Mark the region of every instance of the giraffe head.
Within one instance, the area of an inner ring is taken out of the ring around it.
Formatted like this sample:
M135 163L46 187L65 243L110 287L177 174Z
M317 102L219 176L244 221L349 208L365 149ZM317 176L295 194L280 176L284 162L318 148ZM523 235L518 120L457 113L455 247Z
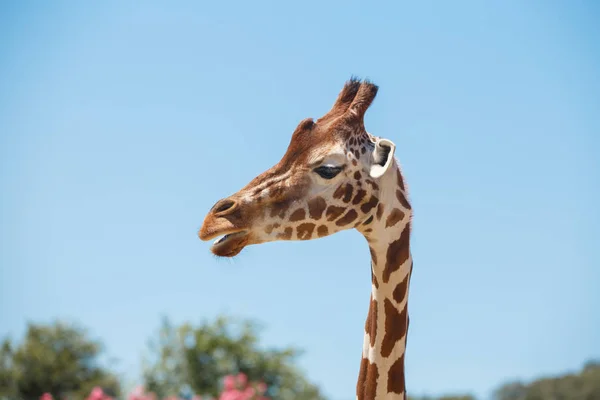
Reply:
M344 86L330 111L316 121L309 118L301 121L293 133L289 146L279 163L256 177L238 192L217 202L208 213L199 232L200 240L209 240L219 237L210 249L215 255L229 257L237 255L245 246L279 240L306 240L324 237L345 229L366 226L372 221L381 196L379 182L394 163L395 145L389 140L370 135L364 128L364 115L377 93L378 87L367 81L362 82L352 78Z

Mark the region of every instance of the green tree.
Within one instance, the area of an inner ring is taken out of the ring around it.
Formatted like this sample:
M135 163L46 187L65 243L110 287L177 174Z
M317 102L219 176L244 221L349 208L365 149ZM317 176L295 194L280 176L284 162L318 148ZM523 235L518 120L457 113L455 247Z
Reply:
M600 400L600 362L592 361L584 365L580 372L553 377L547 377L535 380L529 384L524 384L519 382L506 384L497 389L494 394L494 400Z
M268 385L269 391L267 395L272 399L319 400L324 398L316 386L307 381L302 372L294 364L300 352L294 348L266 350L259 348L258 325L253 321L219 317L213 322L205 322L197 326L186 323L178 327L173 327L167 319L163 319L157 339L150 342L151 360L145 360L144 378L147 389L161 397L178 394L184 387L189 386L195 393L209 395L216 397L219 393L222 378L228 374L245 373L251 381L263 381Z
M79 328L59 322L51 325L29 324L25 337L21 344L13 350L9 342L5 341L3 346L0 361L0 380L8 379L6 398L19 398L25 400L37 400L42 393L49 392L56 398L65 397L85 398L94 386L101 386L108 392L112 394L119 394L120 385L116 377L99 365L98 358L101 352L101 343L87 338L87 332Z
M15 397L16 393L14 370L12 366L12 355L13 357L12 344L8 338L3 341L3 342L0 348L0 399L7 399Z

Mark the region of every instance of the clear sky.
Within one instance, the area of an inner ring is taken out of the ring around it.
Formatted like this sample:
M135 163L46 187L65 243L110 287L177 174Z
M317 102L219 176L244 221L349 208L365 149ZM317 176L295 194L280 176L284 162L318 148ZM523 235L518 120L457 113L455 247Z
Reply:
M217 260L195 235L206 213L217 199L232 193L280 159L299 120L320 116L328 110L344 83L352 74L372 79L381 89L365 120L369 132L395 141L415 209L413 247L415 262L409 301L411 319L407 357L407 386L414 395L469 391L484 396L506 379L526 379L578 369L587 359L600 356L600 248L600 23L600 8L595 1L565 1L283 2L109 1L3 2L0 11L0 334L21 337L27 321L48 322L57 317L79 322L105 343L109 354L121 360L115 367L131 381L138 377L141 355L164 314L175 322L200 321L223 312L263 322L265 346L298 346L306 351L299 365L334 400L353 399L370 291L369 252L363 238L354 230L310 242L281 242L249 247L233 261Z

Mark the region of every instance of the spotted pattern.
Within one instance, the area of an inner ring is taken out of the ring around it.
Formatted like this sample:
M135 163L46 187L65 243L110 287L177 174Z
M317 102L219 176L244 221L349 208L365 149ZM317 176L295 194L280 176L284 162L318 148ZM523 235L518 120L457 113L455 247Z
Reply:
M388 392L400 394L405 392L405 383L404 360L404 354L392 364L388 372L387 388Z
M365 400L375 399L377 387L377 383L379 376L378 366L375 364L369 363L367 371L366 383L365 388Z
M410 204L406 198L402 190L396 190L396 196L399 202L407 209L411 209L411 205Z
M317 229L317 233L318 237L323 237L327 236L329 232L328 231L328 227L325 225L320 225Z
M360 203L363 200L367 193L365 190L361 189L357 190L356 194L353 200L352 199L352 204L356 205Z
M403 338L406 332L407 316L407 311L406 307L399 312L389 299L385 298L384 301L385 323L385 332L381 348L381 355L384 357L388 357L391 353L396 343Z
M358 216L357 212L353 209L350 209L344 216L336 221L336 225L339 226L343 226L348 224L355 220Z
M410 223L407 223L399 238L390 244L387 250L385 267L383 273L383 280L386 284L389 281L391 274L399 269L404 262L408 259L410 251L409 252L410 239L409 241L410 233Z
M280 201L282 202L276 202L271 205L270 217L275 218L273 217L277 217L281 219L285 216L285 214L289 207L289 203L285 201Z
M357 396L358 400L374 400L376 395L377 386L377 382L379 377L379 371L377 365L369 362L366 358L361 359L361 364L359 372L359 379L357 385Z
M375 287L377 289L379 288L379 284L377 278L373 272L372 273L372 283Z
M349 203L352 198L353 192L353 188L352 184L348 183L345 185L343 201L345 203Z
M410 271L401 283L397 285L392 294L393 299L399 304L403 302L406 296L407 292L410 275Z
M272 233L274 229L277 229L280 225L279 223L276 223L272 224L268 224L265 228L265 233L270 234Z
M363 213L367 213L371 211L371 209L375 207L378 203L379 201L377 197L373 195L372 194L369 200L369 201L361 205L361 210Z
M317 122L307 119L301 122L292 136L291 146L279 165L258 176L242 194L246 200L250 195L259 206L245 214L231 213L229 217L231 223L241 225L264 217L264 233L269 235L268 240L308 240L333 234L341 229L358 228L368 240L372 263L371 274L374 293L371 301L364 331L369 335L369 359L362 358L357 386L357 397L362 400L374 400L377 390L389 393L405 393L403 352L394 352L398 342L406 338L408 323L407 301L410 272L405 275L397 273L410 257L409 246L410 222L402 228L401 222L411 218L411 209L401 171L396 170L395 187L385 189L396 199L381 198L385 203L380 202L380 181L370 177L368 173L369 164L364 165L371 157L377 139L364 131L364 125L347 126L335 121L350 108L356 116L364 114L376 92L353 83L339 97L334 108ZM299 172L297 165L302 165L322 142L327 146L333 143L329 138L343 138L340 144L345 147L346 161L344 173L332 180L333 186L312 186L311 168L305 168L306 174ZM382 251L374 250L382 248L390 233L395 234L397 228L399 236ZM335 135L323 135L324 127L334 127L339 130ZM355 97L372 97L367 101L354 101ZM396 359L387 359L392 353Z
M332 221L338 218L346 209L345 207L335 206L332 205L327 208L326 215L328 221Z
M366 321L365 326L365 332L370 335L370 340L371 346L374 346L375 344L377 333L377 301L371 297L371 301Z
M405 213L399 209L398 208L394 208L390 213L386 220L386 228L391 227L395 225L400 221L404 219L405 215Z
M380 203L378 206L377 210L376 215L378 221L381 220L384 210L384 204Z
M303 240L309 240L312 236L312 234L316 225L313 223L301 223L297 228L297 235L298 239Z
M305 219L306 213L304 209L302 208L295 210L289 217L289 221L291 222L295 222L300 221Z
M286 227L282 233L278 234L278 239L285 240L290 240L292 236L293 232L293 228L291 227Z
M326 200L319 196L313 199L308 202L309 214L310 218L314 220L319 220L322 216L327 206Z

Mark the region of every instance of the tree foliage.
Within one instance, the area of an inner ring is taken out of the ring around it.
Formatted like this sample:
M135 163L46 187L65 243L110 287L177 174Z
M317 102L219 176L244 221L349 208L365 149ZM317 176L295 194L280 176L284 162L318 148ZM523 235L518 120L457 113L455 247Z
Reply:
M494 400L600 400L600 362L596 361L589 361L579 372L553 377L548 377L539 379L527 384L516 382L507 383L496 390L494 394Z
M0 399L14 397L16 393L15 374L12 364L13 351L11 342L7 339L5 339L0 348Z
M294 364L300 352L293 348L281 349L261 349L259 345L257 324L248 320L239 321L231 318L219 317L213 322L205 322L197 326L187 323L177 327L172 326L168 320L164 319L156 339L150 343L151 360L147 360L144 370L145 387L160 397L179 394L186 386L195 393L217 397L221 389L223 378L228 375L242 373L251 381L264 383L268 387L266 396L272 399L316 400L323 399L318 388L309 382Z
M45 391L53 394L55 398L63 397L85 398L95 386L100 386L115 395L119 393L119 383L116 377L100 366L98 360L101 350L101 343L89 338L84 330L58 322L50 325L29 324L25 337L21 344L14 348L11 342L6 338L0 352L0 393L3 397L27 400L37 400Z

